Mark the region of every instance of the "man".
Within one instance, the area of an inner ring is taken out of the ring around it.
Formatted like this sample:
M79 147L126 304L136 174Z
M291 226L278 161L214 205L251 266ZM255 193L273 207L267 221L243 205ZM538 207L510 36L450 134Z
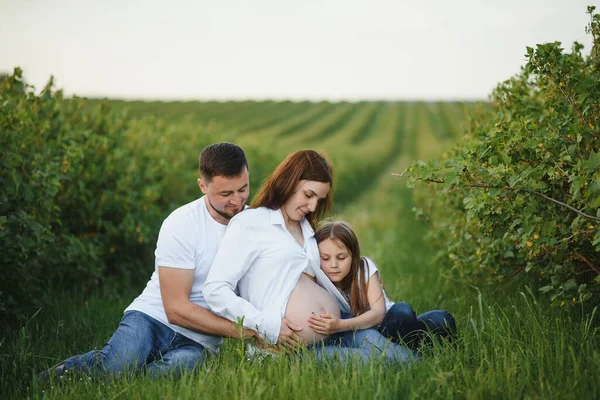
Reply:
M202 363L208 354L217 352L223 337L255 337L260 340L254 331L236 328L233 323L210 312L204 299L202 291L207 274L230 219L243 210L249 195L249 177L247 160L242 148L230 143L218 143L206 147L201 153L199 159L200 176L198 184L204 196L177 209L166 218L160 230L155 253L155 270L144 291L127 308L117 330L103 348L70 358L42 374L42 378L53 374L59 376L70 370L76 370L91 374L114 375L124 371L138 372L145 369L151 377L179 373Z

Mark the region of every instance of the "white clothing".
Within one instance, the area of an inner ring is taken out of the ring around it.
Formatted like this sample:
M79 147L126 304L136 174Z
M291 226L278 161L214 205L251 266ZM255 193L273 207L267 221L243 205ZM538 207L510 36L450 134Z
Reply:
M222 337L203 334L177 325L169 324L164 308L160 291L158 271L159 266L164 267L194 270L194 279L190 294L190 301L204 308L209 309L203 295L203 288L205 280L221 240L228 226L215 221L210 214L204 196L175 210L166 218L161 227L155 252L155 270L141 295L137 297L125 311L136 310L144 313L166 325L175 331L199 343L212 352L216 352L222 341Z
M370 279L376 272L381 282L381 278L379 272L379 271L375 263L369 258L363 257L367 261L366 265L367 267L365 270L365 281L368 285ZM382 286L382 294L383 294L386 306L386 313L395 303L386 296L385 292Z
M331 294L336 300L341 311L351 314L354 314L351 308L347 293L342 293L331 281L323 271L319 268L315 268L314 270L317 282ZM369 280L374 274L379 272L377 267L373 261L366 257L362 257L366 260L365 277L365 281L368 285ZM382 292L385 300L386 308L386 313L395 303L389 299L388 299L382 286Z
M234 322L243 317L243 326L256 331L267 343L274 344L278 341L281 322L284 316L289 297L300 276L311 263L318 265L319 253L313 230L306 217L300 222L305 246L300 246L286 227L283 215L280 210L272 210L265 207L249 209L237 215L231 220L206 280L204 288L204 297L212 311ZM234 291L237 285L239 297Z

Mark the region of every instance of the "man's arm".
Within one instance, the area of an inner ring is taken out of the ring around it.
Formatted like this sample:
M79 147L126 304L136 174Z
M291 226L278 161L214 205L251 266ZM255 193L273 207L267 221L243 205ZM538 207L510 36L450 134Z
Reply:
M168 267L158 267L161 295L166 315L169 323L181 326L192 330L211 335L240 338L240 332L235 326L233 322L214 314L210 311L190 301L189 298L194 278L194 270ZM242 327L242 333L245 338L254 337L260 340L256 332Z

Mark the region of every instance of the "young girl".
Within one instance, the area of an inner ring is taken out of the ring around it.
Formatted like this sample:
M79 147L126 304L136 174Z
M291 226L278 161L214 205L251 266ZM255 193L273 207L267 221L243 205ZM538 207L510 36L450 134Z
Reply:
M315 234L319 249L321 261L321 269L341 294L343 298L337 297L342 304L342 318L325 312L308 317L309 327L319 334L328 335L340 332L353 331L376 327L380 333L397 343L404 343L414 349L418 347L422 340L428 337L427 331L437 336L450 338L456 331L455 320L449 312L440 310L431 311L417 316L412 308L404 302L394 303L387 298L383 290L378 270L374 262L366 257L361 257L358 239L348 224L341 221L322 224ZM344 308L352 312L344 312Z

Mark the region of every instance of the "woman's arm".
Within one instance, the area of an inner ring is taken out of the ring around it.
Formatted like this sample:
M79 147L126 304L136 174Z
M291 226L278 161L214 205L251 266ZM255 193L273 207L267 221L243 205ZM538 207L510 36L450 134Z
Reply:
M187 212L179 211L171 214L166 218L160 229L155 252L160 292L163 306L168 322L177 325L203 333L216 336L226 336L239 338L242 334L246 337L258 337L256 332L246 329L241 330L236 328L232 322L211 312L207 307L203 307L191 301L190 296L195 279L196 259L199 250L198 243L206 238L200 238L195 221Z
M281 321L281 315L269 315L259 310L248 301L236 295L235 290L239 281L250 268L253 262L258 256L259 249L255 242L250 228L240 221L231 221L221 242L219 249L208 274L203 290L204 297L211 310L217 314L234 322L239 321L242 317L244 327L255 331L269 343L273 344L277 342L280 331Z
M345 319L340 319L331 314L323 313L319 316L313 316L309 317L309 326L316 332L322 334L327 335L337 332L367 329L381 324L385 316L386 310L385 301L378 273L374 273L370 278L368 282L367 297L371 309L356 317Z

